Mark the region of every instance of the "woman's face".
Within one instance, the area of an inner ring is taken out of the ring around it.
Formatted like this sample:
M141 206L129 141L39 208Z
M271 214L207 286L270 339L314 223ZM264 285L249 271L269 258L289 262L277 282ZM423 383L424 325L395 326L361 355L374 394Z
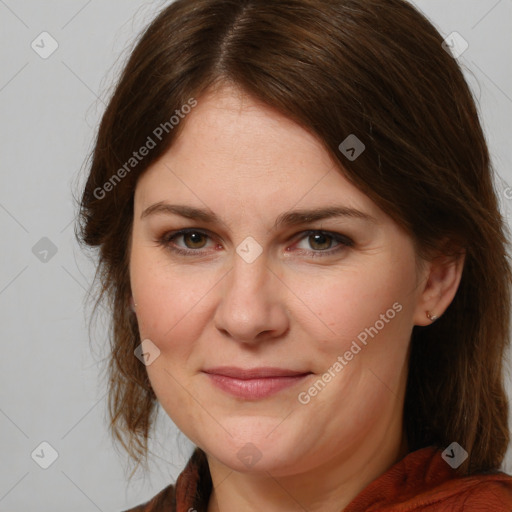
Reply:
M419 305L423 279L419 272L411 238L363 193L353 186L312 135L288 119L230 88L203 96L184 122L183 131L168 152L149 168L137 183L130 260L130 279L141 336L150 357L147 369L152 386L164 410L191 440L224 465L240 471L270 471L274 476L291 474L341 460L357 460L361 466L379 452L395 453L402 439L402 408L407 372L408 345L413 325L426 314ZM340 134L340 142L350 134Z

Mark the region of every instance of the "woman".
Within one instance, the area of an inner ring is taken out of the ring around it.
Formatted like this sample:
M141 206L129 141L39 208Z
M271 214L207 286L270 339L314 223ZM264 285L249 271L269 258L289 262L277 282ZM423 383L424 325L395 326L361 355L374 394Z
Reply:
M507 344L510 315L510 270L505 229L494 192L488 152L471 93L443 38L419 12L401 0L179 0L166 7L147 29L132 53L102 120L81 205L80 240L99 249L98 277L112 308L110 407L112 432L138 463L144 459L157 401L197 448L177 482L134 511L320 510L353 512L367 510L512 510L512 478L498 471L509 441L502 361Z

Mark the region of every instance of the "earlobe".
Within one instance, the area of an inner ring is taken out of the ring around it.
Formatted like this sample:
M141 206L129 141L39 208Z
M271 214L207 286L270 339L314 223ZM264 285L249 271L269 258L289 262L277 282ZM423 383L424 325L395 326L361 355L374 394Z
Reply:
M134 301L133 297L131 297L130 300L130 306L132 310L133 311L135 312L137 305Z
M439 256L426 265L427 270L425 283L417 304L414 320L414 324L422 326L429 325L439 319L449 306L456 294L461 280L465 258L465 253L461 253L456 256Z
M427 311L426 314L427 318L432 322L434 322L439 318L438 316L433 314L429 311Z

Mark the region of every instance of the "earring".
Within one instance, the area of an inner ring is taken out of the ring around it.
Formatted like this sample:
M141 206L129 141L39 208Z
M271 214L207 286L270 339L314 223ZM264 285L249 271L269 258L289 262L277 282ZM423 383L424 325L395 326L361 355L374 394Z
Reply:
M132 297L130 300L130 304L132 311L135 311L135 309L137 306L137 305L134 301Z
M430 311L427 311L426 314L427 318L432 322L435 322L439 317L430 313Z

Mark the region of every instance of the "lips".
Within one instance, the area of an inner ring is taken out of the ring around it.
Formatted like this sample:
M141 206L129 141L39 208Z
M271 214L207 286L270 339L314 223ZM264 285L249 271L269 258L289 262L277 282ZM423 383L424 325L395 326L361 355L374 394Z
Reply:
M217 367L203 370L213 384L223 391L236 397L251 400L266 398L294 385L301 383L312 372L304 371L298 371L287 369L271 367L248 368L226 367Z
M272 367L264 367L248 369L244 369L235 367L218 367L204 370L203 371L208 374L217 375L243 380L278 377L294 377L310 373L306 371L294 371L289 369L285 369Z

